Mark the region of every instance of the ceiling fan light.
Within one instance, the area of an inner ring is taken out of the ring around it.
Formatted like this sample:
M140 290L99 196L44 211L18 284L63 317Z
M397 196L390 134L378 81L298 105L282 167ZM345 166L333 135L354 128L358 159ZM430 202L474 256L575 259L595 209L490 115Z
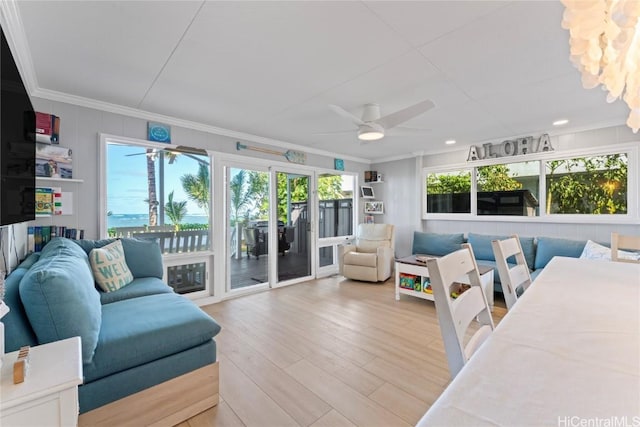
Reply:
M381 139L384 137L384 133L376 130L362 130L358 132L358 139L366 141L373 141Z

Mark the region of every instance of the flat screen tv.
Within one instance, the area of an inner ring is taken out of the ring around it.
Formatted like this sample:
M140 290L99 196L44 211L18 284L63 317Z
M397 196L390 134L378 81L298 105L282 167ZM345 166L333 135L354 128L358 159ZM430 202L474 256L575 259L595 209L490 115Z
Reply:
M5 37L4 32L0 27L1 39L0 78L0 226L2 226L35 219L35 114L32 104Z
M361 186L361 196L362 198L371 199L375 198L374 193L373 187L369 186Z

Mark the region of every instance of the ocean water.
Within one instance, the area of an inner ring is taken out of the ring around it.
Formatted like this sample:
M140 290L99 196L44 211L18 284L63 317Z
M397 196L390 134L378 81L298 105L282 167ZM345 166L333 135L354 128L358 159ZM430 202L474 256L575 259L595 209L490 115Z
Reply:
M148 214L116 214L108 216L107 219L108 228L117 227L131 227L148 225L149 223ZM193 223L208 224L208 217L203 215L186 215L181 222L186 223ZM165 216L165 224L171 224L169 218Z

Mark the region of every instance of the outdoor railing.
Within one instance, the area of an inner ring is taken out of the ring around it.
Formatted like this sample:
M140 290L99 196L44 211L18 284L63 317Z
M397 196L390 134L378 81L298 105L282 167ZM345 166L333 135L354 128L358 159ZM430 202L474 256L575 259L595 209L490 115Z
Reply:
M154 227L120 227L113 230L112 237L136 237L148 239L157 239L161 249L164 254L173 253L178 253L195 252L209 250L209 230L183 230L175 231L171 226L169 230L153 231ZM158 226L157 229L164 226Z

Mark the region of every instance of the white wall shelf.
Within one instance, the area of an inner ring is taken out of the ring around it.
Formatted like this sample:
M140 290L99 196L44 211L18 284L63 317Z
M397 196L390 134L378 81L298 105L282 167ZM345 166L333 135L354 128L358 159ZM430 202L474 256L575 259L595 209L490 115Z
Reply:
M40 177L39 177L36 177L36 181L60 182L66 182L83 183L84 181L83 179L63 178Z

